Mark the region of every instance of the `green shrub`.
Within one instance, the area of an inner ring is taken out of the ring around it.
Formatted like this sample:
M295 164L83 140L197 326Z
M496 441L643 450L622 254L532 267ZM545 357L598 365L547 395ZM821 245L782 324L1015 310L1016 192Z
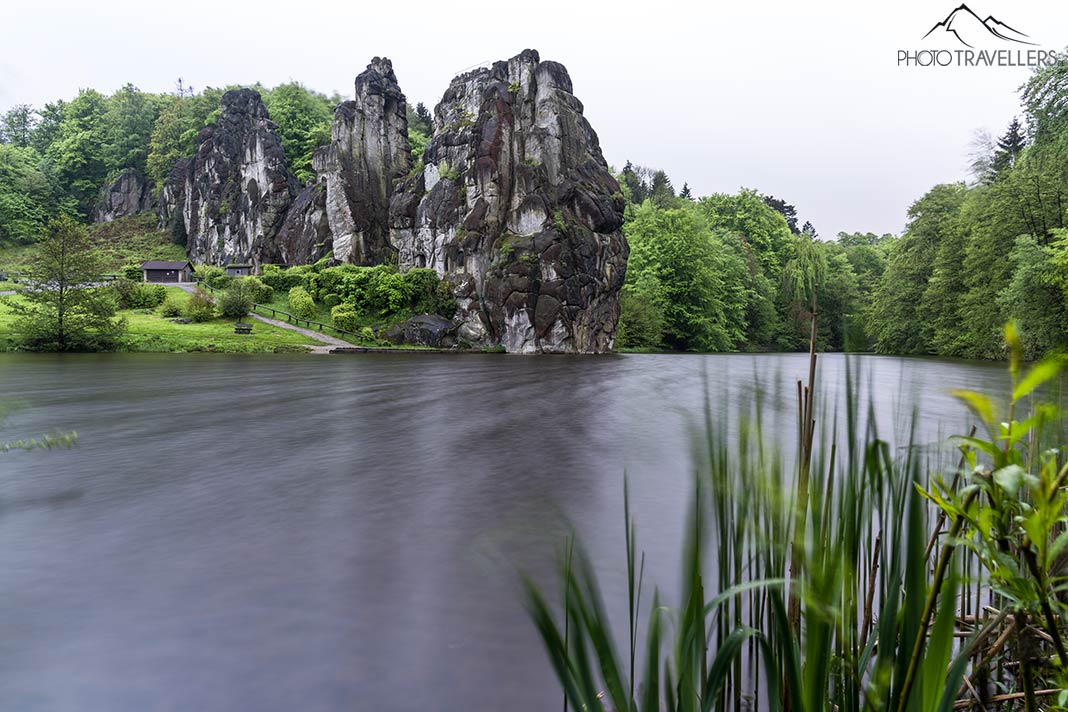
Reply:
M186 313L189 318L195 322L203 322L208 321L214 318L216 305L214 297L211 294L199 289L189 297L186 307Z
M276 265L266 265L262 267L261 280L276 292L287 292L294 287L306 285L306 277L310 270L308 266L299 266L287 269L283 269Z
M124 309L131 308L131 305L135 298L135 294L139 283L124 278L115 280L110 283L110 287L114 292L120 309Z
M410 307L412 296L411 287L395 267L384 265L371 267L355 268L344 275L338 292L344 301L351 304L357 312L365 314L384 315L396 313Z
M356 332L358 328L359 315L348 305L344 304L340 304L333 307L331 311L333 325L339 329L352 332Z
M207 265L196 266L195 275L199 280L216 289L224 289L229 286L231 279L222 267Z
M120 271L126 279L139 282L143 279L143 272L140 266L135 264L127 264L122 266Z
M331 293L338 294L342 286L342 282L346 274L350 274L363 268L358 267L354 265L346 264L327 268L320 271L317 275L317 285L318 293L312 295L322 299L327 295Z
M335 307L341 303L341 299L339 295L335 293L329 293L322 297L322 302L326 307L331 308Z
M313 299L309 293L304 287L296 286L289 290L289 305L291 313L300 318L309 319L316 315L316 307Z
M243 292L252 302L259 303L269 303L273 298L274 290L258 278L254 276L240 277L234 283L235 287L239 285Z
M360 333L361 339L366 340L364 341L374 342L376 339L374 331L371 326L365 326L360 329Z
M169 295L163 303L160 309L161 315L168 318L173 318L182 316L183 310L182 300L176 295Z
M416 268L408 271L404 274L404 279L410 290L412 297L411 309L417 313L437 314L451 319L455 314L457 307L450 284L440 279L434 269L424 268Z
M158 284L134 282L125 278L121 278L111 282L111 287L117 298L120 309L153 309L161 304L167 296L166 288L162 285Z
M223 292L218 301L219 309L222 315L228 318L234 318L239 319L247 316L252 307L253 301L250 295L250 290L241 287L239 283L235 283L231 288Z

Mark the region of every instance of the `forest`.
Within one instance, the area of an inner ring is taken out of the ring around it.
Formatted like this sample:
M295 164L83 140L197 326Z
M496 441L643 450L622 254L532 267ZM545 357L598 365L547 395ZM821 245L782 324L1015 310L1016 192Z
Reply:
M1026 356L1035 357L1068 347L1068 230L1068 59L1036 72L1020 89L1021 110L999 137L975 136L971 176L959 182L934 186L910 206L902 234L842 233L828 240L786 200L751 189L695 197L686 182L679 190L664 171L631 164L613 170L627 203L624 230L630 250L617 347L634 350L735 351L789 351L807 348L812 308L818 310L818 345L820 349L992 359L1005 357L1001 328L1009 319L1019 322ZM128 85L109 95L87 88L70 100L58 100L39 107L16 105L0 116L0 249L34 243L50 219L61 214L86 223L103 189L123 171L135 170L161 187L178 158L194 153L198 132L217 117L223 89L195 90L179 81L172 93L152 94ZM278 129L289 167L305 184L315 178L311 154L329 141L334 108L340 101L291 82L270 89L256 85ZM432 132L430 111L419 102L409 109L409 138L417 165Z

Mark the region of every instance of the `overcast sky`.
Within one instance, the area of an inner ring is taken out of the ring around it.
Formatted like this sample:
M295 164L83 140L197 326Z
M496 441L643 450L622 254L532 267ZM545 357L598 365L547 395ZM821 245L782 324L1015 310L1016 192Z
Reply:
M195 87L298 81L315 90L351 97L354 78L374 55L389 56L409 101L435 105L456 72L532 48L567 67L609 163L621 168L625 161L665 169L677 187L688 181L696 195L752 188L784 198L827 239L842 231L901 232L908 205L934 184L966 178L969 145L977 128L999 133L1019 110L1016 89L1029 75L1023 68L908 68L896 66L896 50L932 47L920 38L961 1L925 0L873 4L828 0L805 2L678 2L651 0L639 4L577 0L456 0L388 2L238 2L195 0L152 4L142 0L5 2L0 9L0 108L72 97L83 86L109 93L129 81L145 91L171 91L178 76ZM993 15L1051 50L1068 45L1068 3L968 0L979 16Z

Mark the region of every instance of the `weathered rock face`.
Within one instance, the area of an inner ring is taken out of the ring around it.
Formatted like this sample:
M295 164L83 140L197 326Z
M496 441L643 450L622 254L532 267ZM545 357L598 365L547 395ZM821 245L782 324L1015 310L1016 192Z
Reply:
M319 182L304 188L290 206L282 226L275 239L278 256L284 264L293 265L314 263L331 252L333 239L326 213L326 182Z
M435 110L434 135L424 154L425 171L406 180L394 193L390 209L391 239L402 267L430 266L453 281L459 306L460 338L474 343L501 344L510 352L604 352L612 349L619 312L619 292L624 280L628 248L622 233L624 199L603 158L596 134L584 117L565 67L554 62L541 62L536 51L527 50L512 59L456 77Z
M396 344L403 344L425 346L437 348L450 348L456 345L455 334L458 326L450 320L437 315L421 315L392 326L379 335Z
M333 239L334 258L339 261L363 265L380 264L391 251L389 240L389 204L395 182L408 174L411 168L410 148L407 136L406 99L399 87L390 60L376 57L355 80L355 100L343 102L336 110L330 146L320 150L314 158L315 168L326 183L326 212Z
M182 207L189 257L196 263L223 264L231 262L246 262L256 265L278 259L275 238L297 193L299 183L288 170L277 132L258 93L248 89L229 90L222 98L221 113L217 125L204 128L198 137L198 150L187 169Z
M179 158L168 176L161 190L158 208L159 227L170 232L179 244L185 244L187 238L184 219L185 190L190 168L192 164L192 159L186 158Z
M135 169L127 169L121 173L111 185L103 188L93 212L93 221L97 223L109 222L118 218L132 216L155 208L154 186L151 181L144 178Z

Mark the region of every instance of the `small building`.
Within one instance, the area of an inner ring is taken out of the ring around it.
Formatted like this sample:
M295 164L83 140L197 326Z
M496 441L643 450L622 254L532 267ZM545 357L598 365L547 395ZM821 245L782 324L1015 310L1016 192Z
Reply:
M194 281L193 276L194 267L191 262L146 261L141 266L145 282L172 282L181 283Z
M230 264L225 266L225 269L227 276L250 276L253 272L253 266L248 264Z

